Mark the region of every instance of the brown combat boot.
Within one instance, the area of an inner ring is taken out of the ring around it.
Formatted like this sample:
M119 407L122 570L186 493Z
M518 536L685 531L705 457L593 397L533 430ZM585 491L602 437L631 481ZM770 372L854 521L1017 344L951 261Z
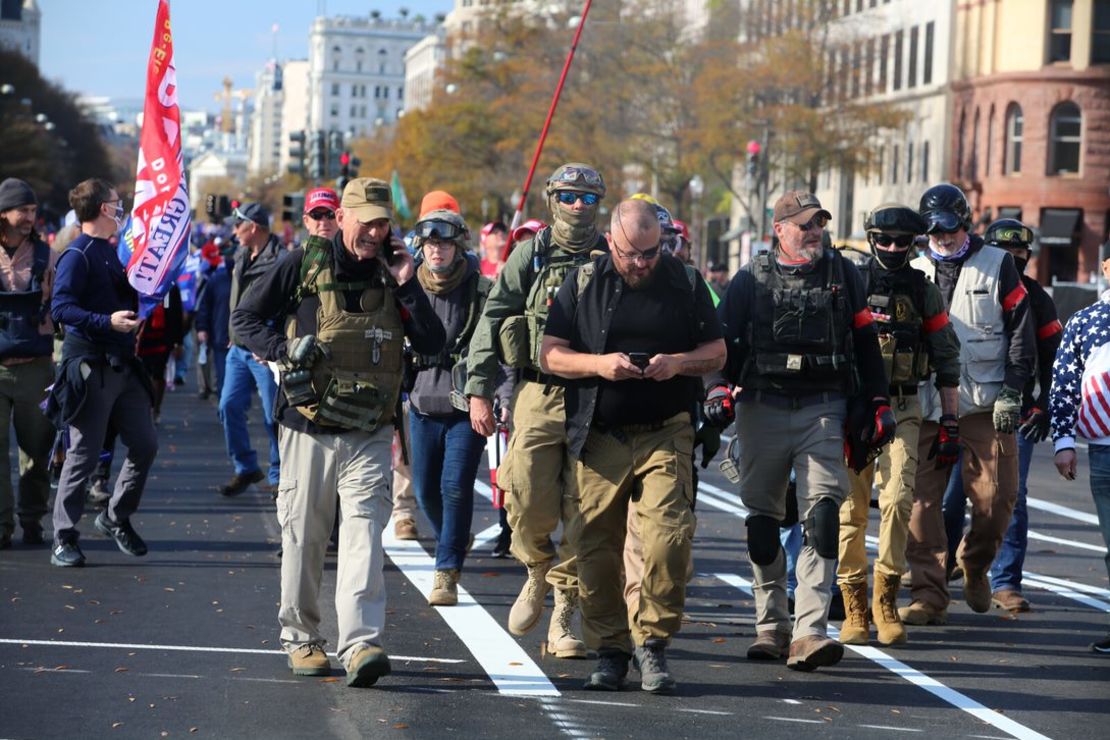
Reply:
M872 617L877 629L879 642L884 645L891 645L907 642L907 633L897 610L897 595L900 585L900 576L880 573L876 568L874 575L874 590L871 609Z
M529 567L527 577L520 593L511 608L508 623L509 632L514 635L521 636L525 634L535 626L543 612L545 597L550 587L546 580L546 575L552 564L548 561Z
M964 573L964 599L971 609L977 613L986 613L991 609L992 595L987 569L971 570L962 561L960 565Z
M904 624L919 626L932 625L946 625L948 617L947 609L938 609L922 601L913 601L909 606L900 608L898 614Z
M842 644L859 645L867 645L869 634L869 618L867 604L867 585L866 580L862 582L841 584L840 588L843 595L845 610L845 618L841 626L839 640Z
M554 606L550 621L546 650L547 654L557 658L587 658L587 651L583 642L573 633L572 624L574 614L578 611L579 597L577 590L569 590L554 589Z
M458 591L459 571L455 569L440 569L435 571L434 576L433 587L428 597L428 604L434 606L455 606L458 602Z

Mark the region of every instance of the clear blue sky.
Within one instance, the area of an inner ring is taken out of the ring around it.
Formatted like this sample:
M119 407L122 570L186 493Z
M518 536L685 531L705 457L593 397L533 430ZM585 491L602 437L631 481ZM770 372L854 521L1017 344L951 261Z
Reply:
M366 0L170 0L180 101L183 108L219 109L212 96L222 90L221 80L229 75L237 88L253 88L256 74L273 55L274 41L271 26L278 23L277 46L279 59L307 59L309 26L321 7L329 15L368 15L371 9L380 10L385 18L397 17L397 8L408 7L411 17L419 13L431 20L436 13L447 13L453 6L452 0L388 0L373 2ZM76 93L124 98L142 98L145 81L145 68L151 44L157 0L37 0L42 13L40 68L45 77Z

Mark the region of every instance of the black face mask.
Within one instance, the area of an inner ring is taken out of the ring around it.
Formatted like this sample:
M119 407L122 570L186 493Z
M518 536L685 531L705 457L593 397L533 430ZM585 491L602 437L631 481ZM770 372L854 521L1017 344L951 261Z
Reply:
M1027 266L1029 259L1028 257L1015 257L1013 258L1019 274L1019 275L1023 275Z
M909 249L898 251L888 251L882 250L872 247L872 253L878 263L884 270L893 271L900 269L908 263L912 255L913 250Z

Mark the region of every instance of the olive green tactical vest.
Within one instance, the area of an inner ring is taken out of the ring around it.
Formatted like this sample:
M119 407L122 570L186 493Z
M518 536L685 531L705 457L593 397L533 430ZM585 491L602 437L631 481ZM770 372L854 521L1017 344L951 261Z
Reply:
M315 424L326 428L355 429L372 432L393 421L400 393L402 374L403 323L390 287L383 278L353 283L336 283L334 276L330 241L310 239L305 249L298 292L299 298L316 293L318 300L316 340L328 350L329 356L320 360L312 369L312 387L317 400L313 403L297 407L298 411ZM360 305L364 312L352 313L340 307L340 293L361 288ZM295 315L291 314L285 330L290 341L298 335Z

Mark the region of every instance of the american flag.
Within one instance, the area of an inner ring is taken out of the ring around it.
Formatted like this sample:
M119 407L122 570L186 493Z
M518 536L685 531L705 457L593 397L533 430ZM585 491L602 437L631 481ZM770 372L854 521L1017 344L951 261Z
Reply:
M1055 360L1049 406L1056 450L1075 446L1076 435L1101 443L1110 443L1110 294L1105 294L1098 302L1076 313L1068 322Z

